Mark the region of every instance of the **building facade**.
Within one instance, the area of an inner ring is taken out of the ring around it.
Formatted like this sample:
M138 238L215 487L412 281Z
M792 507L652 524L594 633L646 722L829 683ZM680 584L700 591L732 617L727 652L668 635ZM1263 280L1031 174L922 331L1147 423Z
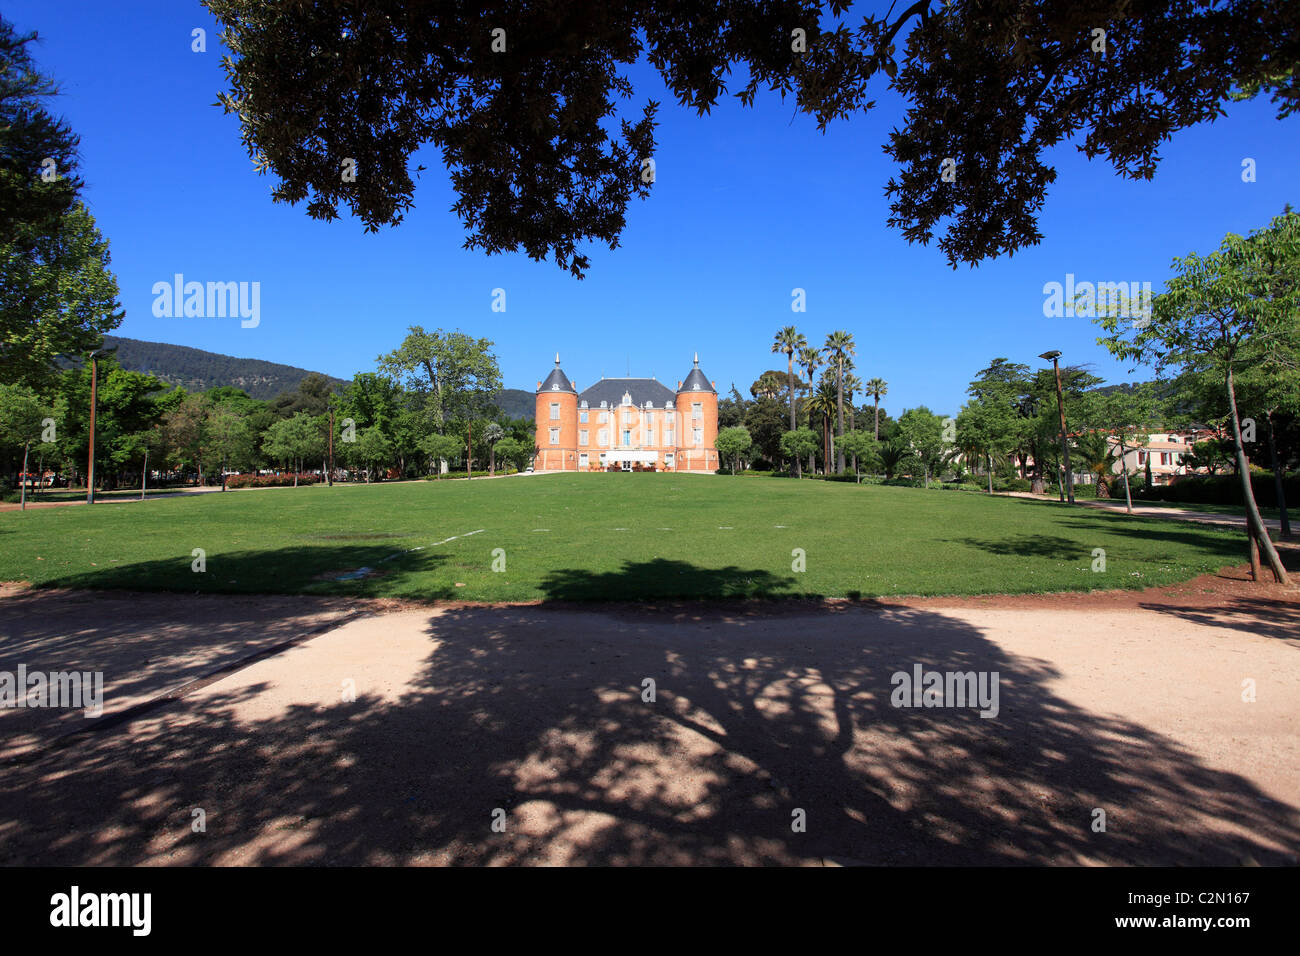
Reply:
M622 470L669 472L713 472L720 466L715 445L718 428L718 403L716 387L701 371L697 354L691 372L672 389L654 378L603 378L580 393L562 370L558 353L554 368L546 379L538 383L536 402L535 472L570 471L584 472Z

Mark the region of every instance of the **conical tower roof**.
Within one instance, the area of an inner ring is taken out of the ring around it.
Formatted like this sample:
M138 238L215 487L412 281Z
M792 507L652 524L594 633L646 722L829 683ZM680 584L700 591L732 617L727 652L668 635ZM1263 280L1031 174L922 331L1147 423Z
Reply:
M698 352L694 357L694 367L683 382L678 392L700 391L715 392L713 386L699 367Z
M557 352L555 359L555 367L544 381L538 391L540 392L561 391L576 394L576 389L560 368L560 357Z

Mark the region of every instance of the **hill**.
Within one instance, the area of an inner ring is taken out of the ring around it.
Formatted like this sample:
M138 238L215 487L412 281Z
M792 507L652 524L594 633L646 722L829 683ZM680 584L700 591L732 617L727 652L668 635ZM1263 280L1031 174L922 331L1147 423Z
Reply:
M104 347L114 349L119 364L126 370L151 374L168 384L181 386L190 391L202 391L221 386L231 386L242 389L255 399L268 400L295 388L312 370L257 359L236 357L183 346L104 335ZM512 418L532 418L535 411L535 393L517 389L503 389L497 401L505 415ZM331 385L340 386L346 384L345 380L325 375Z
M202 391L221 386L232 386L242 389L255 399L270 399L295 388L310 370L257 359L235 357L183 346L104 335L104 347L114 349L117 360L124 369L151 374L172 385L179 385L190 391ZM341 379L325 376L333 384L344 384Z

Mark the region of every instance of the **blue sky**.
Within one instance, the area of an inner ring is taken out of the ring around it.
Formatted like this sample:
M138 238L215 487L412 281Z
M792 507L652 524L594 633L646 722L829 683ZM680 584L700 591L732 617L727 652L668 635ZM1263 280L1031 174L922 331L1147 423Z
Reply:
M689 372L693 351L723 392L734 381L743 393L762 370L781 364L769 350L774 331L793 322L817 345L837 327L856 335L858 375L887 379L891 412L923 403L946 414L958 410L970 379L995 356L1038 365L1037 354L1053 347L1112 382L1138 379L1096 344L1097 328L1087 318L1043 318L1043 285L1073 272L1080 281L1150 280L1158 293L1173 256L1215 248L1225 233L1261 227L1289 201L1300 207L1294 173L1300 148L1300 122L1276 122L1266 100L1230 105L1226 119L1184 132L1167 145L1154 182L1123 181L1104 161L1088 163L1071 145L1054 154L1059 175L1040 221L1044 242L1009 259L951 270L937 247L910 246L886 225L884 186L893 171L880 146L901 117L899 103L880 86L876 111L820 133L773 94L746 110L729 98L705 119L677 106L651 70L633 70L638 98L661 101L656 183L649 201L633 201L620 248L590 247L591 269L583 282L524 255L468 253L444 170L433 155L415 193L416 208L400 226L369 235L349 216L327 225L269 198L274 179L254 172L234 120L213 104L225 84L216 25L204 6L190 1L8 0L2 13L20 29L40 31L37 62L63 85L57 106L81 137L87 203L110 244L126 317L116 334L287 363L348 378L400 343L408 325L457 329L494 340L506 387L533 388L560 351L566 371L581 387L602 375L652 375L673 383ZM261 282L261 322L244 329L237 318L155 318L151 287L179 272L192 280ZM191 53L191 29L208 30L208 52ZM807 313L791 313L791 289L806 289ZM1241 182L1244 157L1257 160L1257 182ZM506 312L491 311L494 288L506 290Z

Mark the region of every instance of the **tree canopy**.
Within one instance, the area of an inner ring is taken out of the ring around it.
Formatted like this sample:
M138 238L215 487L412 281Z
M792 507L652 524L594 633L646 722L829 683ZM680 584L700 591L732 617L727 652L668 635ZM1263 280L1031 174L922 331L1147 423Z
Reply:
M439 151L458 198L452 207L468 232L465 246L492 253L521 250L581 277L589 266L583 243L618 244L631 198L649 196L655 179L657 102L638 97L626 68L644 59L682 105L704 116L729 92L746 106L764 89L788 98L820 127L874 108L872 84L884 84L905 99L905 113L883 147L899 168L885 188L891 200L889 222L911 242L937 243L952 266L1007 254L1039 241L1038 216L1057 173L1044 156L1062 142L1077 141L1088 158L1104 157L1123 177L1152 178L1162 143L1183 128L1219 117L1232 98L1269 94L1285 117L1297 103L1294 63L1300 62L1300 4L1278 0L1094 0L1066 4L1050 0L918 0L898 12L860 14L842 0L743 0L715 5L643 0L524 4L509 0L455 0L433 5L384 0L267 4L259 0L205 0L233 54L224 60L229 85L218 101L239 119L242 138L258 170L276 175L275 201L305 203L309 216L330 221L346 206L370 231L399 222L414 203L413 157L426 143Z

